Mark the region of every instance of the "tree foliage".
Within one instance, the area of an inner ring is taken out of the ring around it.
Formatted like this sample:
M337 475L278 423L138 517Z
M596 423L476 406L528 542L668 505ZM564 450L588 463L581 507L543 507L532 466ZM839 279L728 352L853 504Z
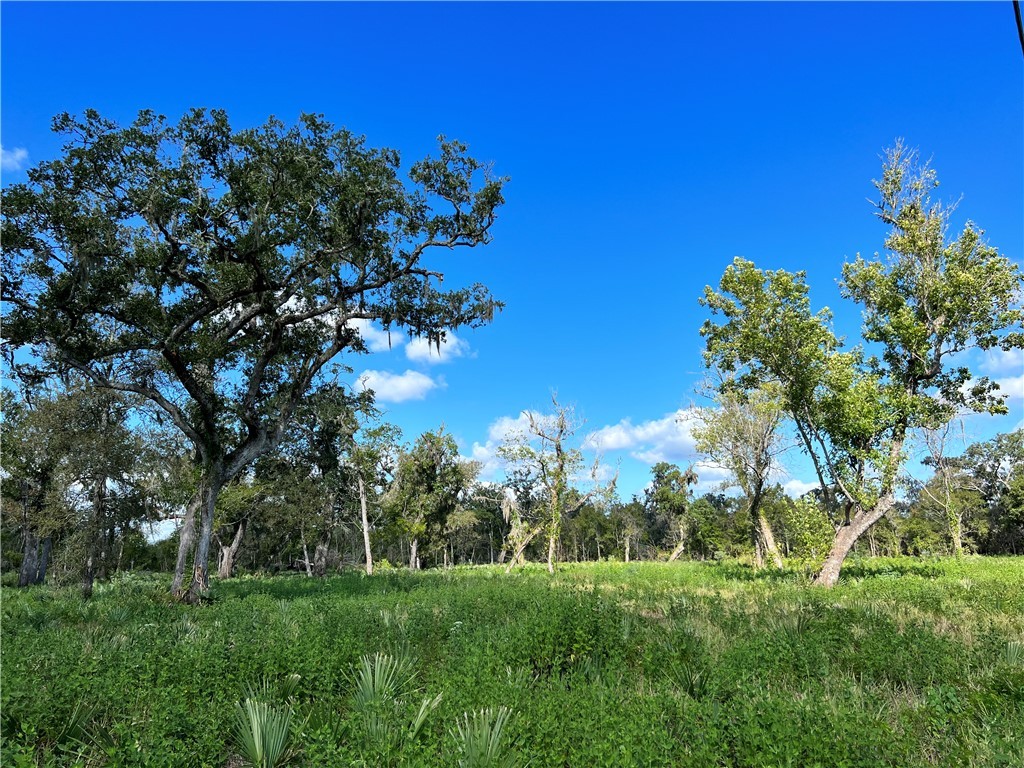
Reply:
M947 239L951 209L930 199L938 183L934 171L900 142L885 157L882 178L874 183L878 192L877 215L891 229L884 243L888 253L869 260L859 257L844 266L841 291L864 308L863 346L845 349L832 329L829 310L812 311L804 272L760 271L751 262L737 258L724 274L717 291L708 286L702 301L721 322L710 320L703 326L708 364L736 376L738 388L750 390L767 383L780 387L785 409L817 471L821 487L844 512L831 551L818 578L821 584L834 584L846 554L860 536L892 507L907 436L916 427L934 427L948 421L958 408L999 414L1006 410L996 384L984 378L973 379L967 366L950 364L950 357L970 349L1013 348L1022 346L1021 274L1016 264L983 241L983 233L969 221L955 239Z
M443 542L449 519L458 509L476 476L479 465L461 460L454 438L441 428L434 432L427 432L420 436L410 450L402 453L397 460L394 479L385 502L390 516L401 528L410 542L410 567L419 568L419 548L422 543L429 550L432 546Z
M175 125L148 111L124 128L90 110L81 117L57 116L53 127L69 139L60 157L28 170L29 182L3 189L3 285L8 361L15 368L34 375L73 369L99 385L147 398L191 441L203 477L202 492L186 517L175 587L181 590L185 558L191 553L196 512L201 517L190 596L205 590L215 499L221 487L282 438L308 394L332 382L339 353L365 349L354 321L375 321L439 343L447 329L488 322L500 305L482 285L442 291L440 271L426 262L432 252L487 243L504 183L466 153L465 145L441 138L438 156L413 164L403 182L396 150L367 148L363 139L309 114L290 127L273 118L260 127L234 131L222 111L192 110ZM32 351L15 363L15 349Z

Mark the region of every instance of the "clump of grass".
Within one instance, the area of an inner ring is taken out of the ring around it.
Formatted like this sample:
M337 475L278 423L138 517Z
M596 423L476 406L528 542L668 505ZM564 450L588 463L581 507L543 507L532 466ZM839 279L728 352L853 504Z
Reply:
M769 618L768 625L773 631L777 632L793 642L797 642L804 636L811 626L811 614L807 607L802 602L791 605L785 606L780 612Z
M289 705L275 706L266 701L249 697L236 705L233 732L236 747L248 764L254 768L276 768L284 763L289 757L289 744L292 725L293 711Z
M678 661L669 667L669 676L675 688L694 699L700 699L706 697L712 690L712 680L709 670L705 667L692 659L683 661Z
M460 754L459 763L460 768L515 768L524 765L518 754L505 743L504 732L512 711L504 705L496 709L488 708L464 714L457 722L453 734L458 742Z
M352 676L352 708L361 719L367 746L385 758L400 753L404 744L416 739L430 714L440 705L442 695L424 698L408 726L402 722L401 713L405 697L415 693L416 661L408 654L393 655L379 652L362 656Z
M291 755L290 743L295 715L295 702L302 676L292 674L280 681L274 681L264 676L258 683L247 685L246 695L235 707L232 733L235 745L244 760L254 768L275 768L285 763Z
M415 675L414 662L410 655L375 654L361 656L352 679L353 685L353 708L360 712L366 712L386 702L400 697L413 687Z
M1011 666L1024 666L1024 641L1019 641L1015 640L1007 643L1002 652L1001 657L1001 661Z

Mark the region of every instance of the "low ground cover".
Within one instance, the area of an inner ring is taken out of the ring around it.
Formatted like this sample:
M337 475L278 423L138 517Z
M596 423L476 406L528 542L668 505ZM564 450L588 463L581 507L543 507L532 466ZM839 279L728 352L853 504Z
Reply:
M509 576L487 567L420 572L392 571L366 576L243 578L215 584L212 603L191 608L166 601L166 579L127 574L83 602L75 592L43 588L2 590L2 765L239 766L256 759L275 717L284 723L280 759L290 765L773 766L1020 766L1024 758L1024 558L967 558L961 561L869 560L849 564L837 589L814 589L800 573L754 572L739 563L608 563L565 566L552 578L538 566Z

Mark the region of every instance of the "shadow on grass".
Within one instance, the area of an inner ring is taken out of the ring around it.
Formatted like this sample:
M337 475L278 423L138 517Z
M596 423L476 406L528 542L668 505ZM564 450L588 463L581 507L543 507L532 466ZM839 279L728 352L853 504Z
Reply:
M737 561L726 561L724 562L706 562L706 567L714 572L717 577L727 580L733 580L749 582L780 583L797 583L806 582L807 576L801 571L789 569L782 570L769 566L758 569L751 564Z
M424 585L430 577L425 573L416 573L409 571L398 570L374 573L373 577L356 571L319 577L310 577L300 574L266 576L256 575L244 575L228 580L215 582L212 591L215 599L240 598L260 594L283 600L307 598L325 595L365 596L398 592L409 592Z
M848 560L843 566L841 573L841 580L871 578L893 578L911 575L926 578L937 578L948 574L952 571L955 564L950 561L912 561L905 559L874 558L862 560Z

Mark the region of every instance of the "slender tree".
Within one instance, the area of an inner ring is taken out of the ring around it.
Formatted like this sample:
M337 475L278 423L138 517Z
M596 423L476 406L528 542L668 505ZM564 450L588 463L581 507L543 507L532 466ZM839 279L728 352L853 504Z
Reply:
M726 271L717 290L707 287L703 302L722 323L705 322L706 362L736 376L738 384L749 391L768 382L781 388L784 409L813 463L830 508L842 509L832 546L816 582L829 587L837 581L843 561L858 538L893 508L908 435L915 427L939 427L961 408L998 414L1007 411L997 385L985 379L972 380L969 368L949 365L950 356L975 348L1019 348L1024 342L1023 313L1018 304L1022 282L1019 267L984 242L983 232L968 222L955 240L947 240L951 210L929 197L938 184L934 171L900 143L886 153L881 180L876 181L878 217L889 227L886 258L858 259L843 266L842 294L863 306L865 347L845 351L831 328L829 310L812 313L804 273L764 272L739 257Z
M572 408L558 404L557 396L552 395L553 412L548 417L527 411L529 434L511 434L499 450L501 456L512 465L522 468L535 480L546 504L543 527L547 537L547 565L549 573L554 573L555 552L564 516L570 516L596 496L612 494L616 478L605 484L598 482L599 460L595 460L589 471L590 489L583 493L577 491L573 486L576 476L584 469L583 452L569 444L581 424ZM525 532L520 537L520 555L528 542L539 533L539 529Z
M45 372L74 369L100 386L148 398L189 439L202 482L182 522L173 591L187 601L198 599L206 590L216 500L222 487L282 438L306 396L333 381L340 353L365 351L354 320L375 321L439 343L448 329L488 322L499 305L482 285L442 292L438 268L427 263L431 253L487 243L504 184L468 155L462 143L441 139L439 156L412 165L409 184L401 180L398 152L366 148L363 140L311 114L289 128L273 118L261 127L233 132L224 112L195 110L174 125L148 111L123 128L89 110L82 118L60 115L53 127L69 138L61 157L28 170L29 182L3 188L2 270L8 362L16 370L14 349L30 348L32 366ZM184 578L191 557L192 576Z
M355 482L359 506L359 514L364 550L364 564L367 575L372 575L374 570L371 540L371 518L369 510L371 503L378 507L388 484L388 478L395 470L393 464L398 452L399 429L389 424L381 424L363 431L361 439L352 447L347 464L349 483Z
M762 507L771 474L779 468L779 457L789 446L780 429L783 418L783 409L779 393L765 386L746 392L736 392L727 378L715 387L715 407L702 408L697 411L697 423L693 430L697 450L705 454L717 465L729 472L730 482L741 489L745 497L750 523L750 538L754 549L755 567L762 568L765 558L770 558L777 569L784 566L770 525Z

